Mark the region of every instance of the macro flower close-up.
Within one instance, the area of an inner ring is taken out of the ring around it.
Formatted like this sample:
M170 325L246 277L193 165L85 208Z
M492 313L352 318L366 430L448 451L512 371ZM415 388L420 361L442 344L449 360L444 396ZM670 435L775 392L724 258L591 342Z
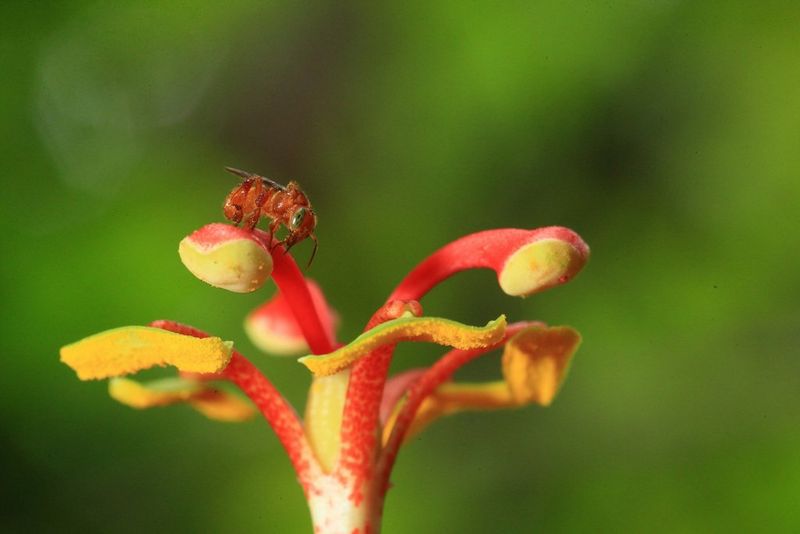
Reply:
M800 186L799 2L653 2L302 2L276 1L108 2L0 2L2 174L0 292L0 346L6 366L0 376L0 532L353 534L800 532L800 388L797 215Z
M289 458L308 503L316 534L375 534L380 531L384 500L391 485L391 472L402 444L438 418L463 411L517 408L530 404L549 405L560 387L581 337L573 328L525 320L509 323L503 314L481 326L466 325L449 319L424 315L420 300L435 286L462 270L483 269L494 270L501 290L509 296L525 297L570 281L589 259L589 248L576 233L560 226L533 230L499 229L470 234L445 245L413 268L369 319L362 334L345 345L335 339L335 316L318 286L301 272L283 244L262 230L212 222L182 240L179 249L182 262L198 278L216 287L242 293L258 290L270 277L278 288L273 298L247 317L247 332L258 346L284 353L311 351L299 360L313 375L302 419L291 405L253 363L233 348L233 343L172 320L156 320L145 326L121 327L95 334L61 349L61 359L83 379L109 379L109 393L117 401L139 409L185 402L211 419L227 421L248 420L258 409L276 434ZM399 342L427 342L451 348L430 366L388 375L395 348ZM500 376L484 382L454 381L454 373L472 360L494 351L502 351ZM180 372L174 377L139 383L125 376L157 366L171 366ZM234 383L252 404L215 386L216 381Z

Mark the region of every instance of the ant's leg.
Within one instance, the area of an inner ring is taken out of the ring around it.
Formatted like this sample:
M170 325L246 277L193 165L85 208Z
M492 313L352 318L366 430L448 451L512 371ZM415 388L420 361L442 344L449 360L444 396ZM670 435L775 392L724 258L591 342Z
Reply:
M260 216L260 210L255 209L248 215L246 225L245 225L248 230L253 230L257 224L259 220Z
M273 244L274 236L278 229L280 224L278 221L274 220L270 222L269 227L269 235L270 249L272 248ZM277 243L280 244L282 243Z
M249 215L247 221L247 227L249 230L253 230L257 224L261 213L261 208L264 202L264 189L262 181L260 179L256 179L253 184L253 190L251 194L254 198L254 206L252 211Z
M246 180L231 192L224 203L223 210L226 217L237 225L241 223L244 213L244 207L246 203L248 193L252 185L253 181L251 180Z
M243 196L240 191L237 190L230 195L226 200L223 209L226 218L238 225L242 221L243 215L243 209L242 205L244 200Z

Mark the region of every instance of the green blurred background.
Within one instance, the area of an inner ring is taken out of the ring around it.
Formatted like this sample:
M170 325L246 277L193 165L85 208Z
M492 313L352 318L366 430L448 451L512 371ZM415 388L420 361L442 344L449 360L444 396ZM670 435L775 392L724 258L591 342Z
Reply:
M1 528L4 532L310 532L305 502L277 440L260 420L235 426L211 422L182 407L136 412L107 398L105 383L82 383L58 359L58 347L104 328L172 317L235 341L299 407L304 401L309 374L293 360L260 357L244 337L240 320L273 290L243 296L212 289L185 272L175 252L180 238L207 222L222 220L221 201L236 181L221 170L227 164L302 183L319 213L320 250L311 271L342 316L340 339L351 339L402 276L429 252L464 233L495 227L562 224L578 231L593 248L592 262L572 284L524 301L504 296L490 272L467 272L436 289L423 303L428 313L480 324L504 311L511 320L536 319L578 327L585 339L562 393L551 408L456 416L436 424L401 452L385 511L385 533L588 531L691 532L800 529L800 291L798 238L800 187L800 9L796 3L646 1L473 3L229 2L188 3L4 2L0 7L2 154L2 355L0 418ZM432 361L441 350L412 344L401 348L394 366L398 370ZM497 357L476 363L464 377L496 377ZM295 249L303 262L311 251L307 242Z

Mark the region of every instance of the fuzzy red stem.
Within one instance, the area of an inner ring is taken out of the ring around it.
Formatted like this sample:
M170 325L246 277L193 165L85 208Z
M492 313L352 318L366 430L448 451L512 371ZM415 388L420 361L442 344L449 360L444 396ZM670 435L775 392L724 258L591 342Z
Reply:
M450 243L439 249L414 268L395 289L387 301L395 299L419 300L431 289L439 283L460 271L484 268L493 270L499 273L508 257L522 246L533 241L551 238L567 241L579 250L588 252L586 245L573 231L563 227L552 226L529 230L508 228L483 231L465 236Z
M221 375L236 384L258 407L278 437L287 453L304 491L308 492L309 485L321 472L308 442L302 425L297 414L286 400L256 367L239 353L235 352L229 364Z
M407 398L394 424L390 437L385 446L378 462L377 473L381 479L380 486L384 492L388 489L389 477L401 445L407 433L422 402L442 384L451 378L458 369L471 361L504 345L510 337L527 327L537 324L543 324L536 322L520 322L508 325L502 340L493 346L478 349L466 350L451 350L429 368L422 373L409 389Z
M358 507L363 497L362 490L365 483L372 478L377 449L380 442L379 429L379 411L385 377L396 345L392 344L376 349L362 360L370 360L372 365L353 365L346 397L341 430L341 446L339 459L334 471L337 477L351 488L350 500Z
M273 262L272 278L280 291L285 297L312 353L317 354L325 354L335 350L335 343L322 323L319 312L315 307L304 277L294 260L280 245L266 246L270 235L256 228L253 233L259 238L257 242L272 254Z
M233 351L232 357L228 365L219 375L200 375L207 379L227 379L237 385L259 409L275 433L286 451L302 486L307 491L309 481L317 475L319 468L315 461L299 418L290 404L261 372L253 364L237 351ZM176 322L164 320L150 322L150 326L182 334L200 338L209 337L209 334L195 328Z
M361 493L364 483L371 478L379 440L379 416L383 389L394 349L397 344L391 344L377 349L354 364L352 368L346 397L341 430L341 449L338 463L334 471L338 477L352 488L351 500L358 505L363 497ZM422 314L421 306L416 302L391 301L387 303L376 312L365 327L365 331L389 320L399 317L408 310L417 316Z

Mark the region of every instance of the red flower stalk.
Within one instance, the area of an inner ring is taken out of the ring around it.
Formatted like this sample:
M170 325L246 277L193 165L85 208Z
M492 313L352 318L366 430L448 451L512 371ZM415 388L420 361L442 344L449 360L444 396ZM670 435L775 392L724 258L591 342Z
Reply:
M507 229L488 230L463 237L441 248L413 269L393 292L389 299L420 299L437 284L458 272L470 269L491 269L496 272L501 289L511 296L527 296L567 282L578 273L588 259L590 249L575 232L563 227L552 226L533 230Z
M311 351L299 360L314 373L303 421L289 403L253 364L224 341L193 328L171 321L155 321L148 327L130 326L103 332L62 348L60 357L84 379L111 378L109 389L114 398L137 409L185 402L211 418L230 421L248 418L253 410L239 398L215 389L214 381L227 380L236 385L261 412L285 448L309 502L315 533L377 534L392 467L403 442L437 418L460 411L511 408L533 403L548 405L558 390L581 338L570 327L550 327L534 321L506 325L504 315L480 328L424 315L419 300L437 284L461 270L486 267L496 272L501 289L510 295L526 296L571 280L588 260L589 249L575 232L554 226L535 230L500 229L472 234L446 245L414 268L369 320L362 335L342 346L334 338L335 316L318 287L302 275L290 255L270 241L268 233L211 223L182 240L179 250L183 262L194 275L212 285L238 292L255 291L271 276L279 291L272 300L247 317L247 332L258 346L276 352ZM412 370L389 379L388 372L396 344L403 341L432 342L454 348L427 369ZM502 349L502 379L478 384L452 382L456 369L496 349ZM141 384L123 376L156 365L171 365L179 369L177 378Z

